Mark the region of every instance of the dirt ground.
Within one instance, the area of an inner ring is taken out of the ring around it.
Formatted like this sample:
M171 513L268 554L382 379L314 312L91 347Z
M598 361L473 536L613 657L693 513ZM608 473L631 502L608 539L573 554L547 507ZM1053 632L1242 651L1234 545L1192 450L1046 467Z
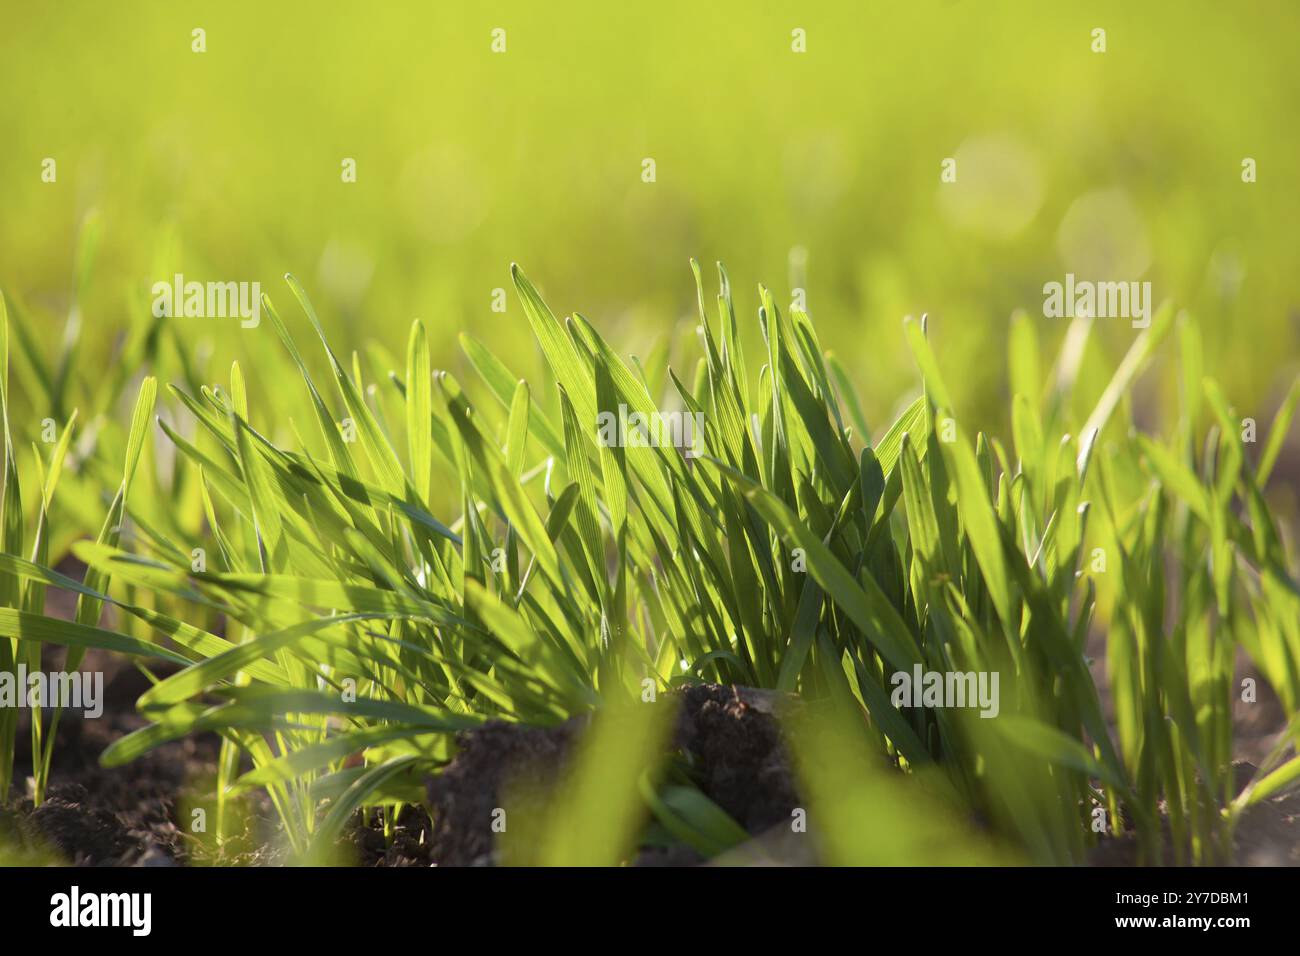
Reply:
M83 667L105 674L104 714L99 720L65 719L60 724L49 793L40 808L20 792L0 812L0 862L149 866L283 863L288 854L276 838L277 821L269 800L261 794L243 798L232 814L221 850L207 833L195 833L194 811L216 818L212 798L220 743L213 734L171 742L120 768L102 768L97 758L112 741L146 724L134 711L135 700L150 684L144 674L120 658L91 650ZM385 836L376 815L344 832L338 861L374 866L487 865L497 862L491 828L483 825L510 795L526 793L545 801L562 775L586 721L577 718L554 728L529 728L498 722L458 735L456 756L427 786L427 808L407 807ZM684 687L672 743L699 789L755 837L754 852L735 859L810 864L809 841L781 841L793 808L802 805L774 712L789 699L772 692L716 685ZM1234 838L1234 861L1248 865L1300 865L1300 792L1267 800L1245 817ZM1258 701L1236 704L1234 737L1240 786L1275 743L1286 719L1274 693L1242 659L1239 676L1257 678ZM635 862L640 865L688 865L704 862L691 848L679 846L643 848ZM1131 840L1112 839L1095 848L1091 865L1132 865L1137 855ZM24 783L31 772L30 736L25 721L20 721L14 779ZM1111 706L1104 671L1104 644L1088 648L1108 721ZM45 667L58 669L64 652L51 647Z

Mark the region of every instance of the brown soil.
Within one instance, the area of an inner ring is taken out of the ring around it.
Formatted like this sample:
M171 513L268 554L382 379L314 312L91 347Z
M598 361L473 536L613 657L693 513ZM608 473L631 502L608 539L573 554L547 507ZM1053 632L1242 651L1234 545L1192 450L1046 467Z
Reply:
M784 749L776 716L778 708L790 700L775 692L716 685L699 685L685 689L674 743L684 752L699 787L753 835L780 824L789 824L793 808L800 806L790 762Z
M108 744L144 724L132 708L147 679L116 657L91 655L85 666L105 671L106 707L101 720L66 719L61 723L50 792L39 809L26 798L0 810L0 858L1 862L147 866L191 865L204 863L277 864L287 860L275 837L276 820L267 800L262 795L245 800L239 818L242 832L214 857L211 840L190 833L190 808L201 805L213 819L211 796L219 742L212 735L171 742L120 768L102 769L97 758ZM374 866L482 865L498 862L491 825L493 809L522 798L546 800L562 776L585 721L573 720L553 728L529 728L497 722L457 736L457 756L428 786L428 808L407 807L386 836L376 814L345 832L339 861ZM692 781L757 839L731 855L733 862L811 863L807 841L783 841L792 808L801 805L774 714L787 698L771 692L715 685L696 685L675 692L681 701L672 743ZM1300 865L1300 792L1267 800L1246 814L1234 838L1234 861L1244 865ZM692 865L704 860L687 846L645 846L634 861L639 865ZM1138 857L1131 839L1106 840L1089 858L1092 866L1133 865ZM16 779L22 782L31 771L25 726L20 729ZM1255 733L1262 744L1277 732L1260 726ZM1242 786L1254 767L1240 763ZM1265 707L1240 716L1259 720Z
M1230 866L1300 866L1300 792L1293 791L1275 796L1251 807L1244 812L1233 835ZM1126 867L1139 865L1139 853L1136 839L1130 835L1102 840L1090 853L1088 858L1089 866ZM1257 767L1248 761L1238 760L1234 764L1237 792L1241 792L1256 775ZM1166 844L1162 861L1163 865L1178 865L1177 861ZM1170 835L1167 819L1164 826L1166 842Z
M458 753L448 767L428 784L429 803L435 819L430 857L441 866L487 865L496 862L492 826L494 809L503 808L511 816L523 798L531 808L549 799L562 775L584 722L574 719L554 728L525 728L499 722L457 735ZM789 763L783 752L775 712L781 696L768 692L718 685L696 685L678 692L680 703L672 746L680 751L689 774L702 791L754 835L790 819L792 809L799 804ZM682 845L643 849L636 862L641 865L677 865L703 862L697 853Z
M383 867L434 866L431 848L432 823L426 811L421 807L407 806L393 826L390 836L386 837L377 814L371 814L363 824L359 822L344 833L343 848L357 865Z
M434 822L432 834L431 857L436 864L465 866L487 865L493 862L494 836L492 828L495 813L509 803L508 813L526 813L523 802L534 806L549 799L556 783L561 779L583 722L576 718L553 728L531 728L495 721L479 729L457 734L457 755L443 771L427 783L428 798Z
M118 658L91 652L83 667L105 673L104 714L96 721L69 714L60 721L54 754L49 792L40 807L34 807L30 793L0 811L0 849L23 862L54 861L85 865L171 865L188 860L187 842L178 824L179 801L199 797L198 781L212 777L217 745L214 737L185 739L167 744L122 767L109 769L99 766L98 755L112 742L146 723L132 712L135 698L150 685L144 675ZM14 780L26 782L32 769L29 725L25 714L19 725ZM57 654L46 666L61 667L62 653Z

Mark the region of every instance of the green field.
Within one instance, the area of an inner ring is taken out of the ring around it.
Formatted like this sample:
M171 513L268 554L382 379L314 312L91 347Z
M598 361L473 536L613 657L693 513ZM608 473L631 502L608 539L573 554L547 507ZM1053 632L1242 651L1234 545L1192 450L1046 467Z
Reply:
M0 63L8 92L0 121L0 263L5 469L0 511L0 675L66 646L70 671L91 650L137 661L153 684L136 705L151 726L113 741L102 761L116 767L184 735L217 731L215 860L240 798L262 791L294 858L327 863L359 810L377 810L386 837L456 750L453 734L496 718L542 728L595 712L594 727L550 811L500 850L503 862L620 864L650 843L688 846L705 858L736 850L750 835L666 747L668 717L634 705L699 681L791 692L805 705L788 729L826 862L1086 862L1101 842L1129 840L1135 862L1224 863L1243 819L1300 778L1300 597L1296 559L1300 303L1293 234L1300 215L1296 4L952 2L829 3L381 5L69 3L4 11ZM1003 675L997 717L891 702L891 675L912 669ZM57 719L0 709L0 804L15 784L15 740L30 738L32 799L39 805L59 765ZM606 442L598 422L622 407L649 417L695 416L701 442ZM1244 680L1260 682L1277 711L1248 790L1237 787ZM1131 290L1121 314L1056 314L1050 284Z
M815 4L798 11L775 3L645 3L616 11L580 4L397 4L376 10L330 3L305 15L290 6L235 2L221 6L76 3L7 11L0 49L10 86L1 156L0 279L9 298L30 308L47 349L58 343L71 298L76 240L85 216L97 211L104 234L82 305L86 354L111 355L142 294L159 276L256 280L272 292L286 270L306 283L343 347L373 340L399 352L411 317L428 323L437 362L453 361L455 335L466 327L536 371L517 308L494 314L491 290L508 287L508 263L523 262L558 309L583 308L620 346L645 353L657 338L688 331L693 291L683 272L688 257L729 263L743 316L754 314L758 276L784 296L799 283L830 347L853 368L871 408L885 414L908 378L896 333L902 315L929 312L951 345L955 389L991 418L1007 398L1001 343L1012 311L1040 312L1043 284L1100 260L1200 318L1215 365L1243 404L1264 407L1287 387L1297 352L1291 227L1300 217L1300 152L1292 118L1300 86L1290 55L1299 12L1291 2L1238 4L1014 3ZM269 362L268 332L235 336L199 324L182 330L194 346L212 338L215 364ZM940 184L940 163L958 158L958 183ZM58 184L41 182L43 158L58 160ZM192 28L207 30L207 53L191 53ZM1242 158L1257 160L1257 183L1242 184ZM1091 29L1107 29L1107 52L1092 53ZM341 161L357 160L357 183L341 183ZM806 30L807 53L792 53L792 29ZM791 249L804 249L807 269L792 276ZM640 181L645 157L656 160L656 183ZM506 53L491 52L495 27L506 29Z

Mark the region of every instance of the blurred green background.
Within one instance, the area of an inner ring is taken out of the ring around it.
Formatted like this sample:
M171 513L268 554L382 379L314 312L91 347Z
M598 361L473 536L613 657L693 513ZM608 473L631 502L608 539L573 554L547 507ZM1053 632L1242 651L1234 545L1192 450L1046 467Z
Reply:
M51 524L50 564L58 564L73 539L96 532L122 473L126 426L143 375L186 387L230 381L231 362L241 363L257 428L289 448L313 425L305 391L269 321L246 331L236 319L170 318L160 334L150 322L150 286L179 272L192 281L257 281L276 303L323 385L323 353L280 277L292 271L311 294L337 353L363 352L365 383L383 387L386 368L402 373L408 328L418 316L430 331L435 362L472 381L456 335L472 332L544 394L550 378L510 283L509 263L519 261L558 314L581 310L619 348L645 357L663 347L686 382L694 361L695 291L687 260L726 263L749 341L758 346L757 282L786 302L799 287L823 341L845 364L878 435L921 386L900 320L923 312L965 429L1008 433L1007 331L1014 312L1027 312L1051 360L1068 320L1043 317L1043 284L1065 278L1146 282L1200 324L1209 372L1262 435L1300 367L1295 225L1300 221L1300 72L1295 68L1300 6L1295 0L1091 0L888 0L599 3L79 2L0 3L0 286L11 308L10 422L23 466L45 460L43 421L63 429L74 405L81 415ZM155 428L131 509L133 549L146 554L149 540L210 541L198 483ZM1126 319L1104 319L1087 342L1072 401L1081 422L1137 334ZM1115 421L1169 432L1178 387L1177 345L1168 342ZM1292 440L1270 489L1289 530L1299 510L1300 447ZM159 412L193 437L193 418L163 391ZM452 481L431 492L439 515L462 506ZM1134 468L1123 497L1137 502L1151 476ZM868 779L858 792L914 809L913 796L874 792ZM1104 630L1117 583L1103 584L1097 630ZM935 837L947 851L966 851L940 826ZM946 159L956 159L957 182L940 181ZM23 499L31 523L41 501L30 489ZM1243 182L1244 159L1255 162L1257 182ZM356 183L340 176L347 159L356 160ZM506 312L491 308L498 289L506 289ZM825 766L855 765L823 750Z
M695 300L687 257L725 261L754 335L759 280L787 296L800 285L825 343L845 360L877 422L917 383L898 325L906 313L930 312L939 355L964 411L999 429L1006 419L1005 330L1014 309L1041 316L1043 283L1098 269L1103 279L1152 281L1155 299L1171 298L1201 320L1214 367L1241 408L1266 422L1297 367L1295 227L1298 217L1300 71L1294 67L1300 4L1277 2L886 2L419 3L6 3L0 28L0 286L55 352L73 299L76 238L87 213L97 209L103 237L81 303L83 345L73 392L104 374L158 279L258 280L297 328L305 328L279 276L290 270L303 281L341 347L376 340L400 357L412 317L430 326L436 359L459 369L454 335L467 328L537 381L542 367L512 290L506 314L491 311L492 289L509 286L508 263L520 261L557 312L583 311L619 346L644 355L657 337L689 337ZM180 319L183 338L220 378L237 357L263 399L283 382L281 350L268 323L246 332L229 320ZM1099 323L1098 360L1112 364L1135 333L1122 319ZM1059 341L1066 320L1042 319L1045 342ZM944 158L958 159L958 182L939 182ZM1242 158L1257 160L1258 182L1242 183ZM357 183L341 183L341 161L357 160ZM57 160L57 183L41 182L44 158ZM193 28L206 30L206 53L191 52ZM1094 27L1106 29L1106 53L1092 52ZM793 29L806 30L806 53L791 51ZM506 52L492 52L492 29L505 29ZM656 160L656 182L641 181L644 158Z

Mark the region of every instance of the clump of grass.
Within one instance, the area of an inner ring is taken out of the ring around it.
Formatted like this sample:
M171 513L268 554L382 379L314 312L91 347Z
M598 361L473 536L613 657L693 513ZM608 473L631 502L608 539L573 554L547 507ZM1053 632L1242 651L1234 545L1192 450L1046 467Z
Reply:
M194 430L158 421L204 519L203 540L181 536L128 496L155 396L151 379L140 390L121 483L99 538L73 546L90 570L80 584L50 570L42 527L69 433L46 467L34 548L27 549L7 412L0 668L48 643L107 650L182 664L138 700L150 725L113 743L102 761L119 765L170 739L206 730L222 735L218 814L240 793L265 788L295 853L324 854L358 808L380 807L389 822L452 754L452 734L494 718L545 725L590 712L622 714L684 681L709 680L793 691L836 712L834 733L803 735L814 758L801 761L827 859L901 863L945 833L871 768L882 756L954 815L985 819L1000 844L1039 863L1079 862L1104 833L1135 832L1144 861L1222 862L1244 808L1300 777L1300 760L1279 753L1240 797L1230 778L1234 652L1244 649L1293 715L1300 711L1300 608L1293 559L1262 495L1296 401L1284 404L1257 465L1243 454L1232 410L1214 381L1203 380L1196 328L1164 309L1139 336L1088 417L1074 421L1068 396L1087 322L1070 334L1053 376L1043 376L1036 333L1026 319L1012 326L1012 445L972 431L955 410L922 321L904 324L923 391L874 442L843 367L824 353L811 320L760 290L761 359L747 363L727 275L721 270L713 315L697 268L701 355L689 385L671 371L626 363L581 314L559 321L519 269L514 286L558 388L550 407L478 340L462 337L479 400L447 371L433 371L424 327L412 325L405 368L381 383L358 355L346 363L332 350L306 293L290 276L289 287L324 351L332 387L317 385L291 331L268 298L262 306L303 384L295 447L277 445L261 430L238 364L227 390L169 388ZM642 714L630 748L620 735L597 731L557 811L526 854L532 862L617 862L632 850L644 814L718 853L744 833L684 777L663 800L657 761L665 725ZM1126 435L1126 399L1133 382L1176 326L1185 372L1182 418L1172 439ZM956 709L895 706L892 675L923 671L998 673L1001 695L994 720ZM703 455L689 458L671 444L598 442L595 422L622 409L648 420L669 410L700 416ZM1103 600L1114 734L1084 655ZM80 595L72 623L43 616L39 597L50 584ZM459 513L438 515L434 492L452 483ZM101 605L116 609L117 629L98 628ZM977 841L954 857L986 858ZM845 809L883 807L867 819Z

